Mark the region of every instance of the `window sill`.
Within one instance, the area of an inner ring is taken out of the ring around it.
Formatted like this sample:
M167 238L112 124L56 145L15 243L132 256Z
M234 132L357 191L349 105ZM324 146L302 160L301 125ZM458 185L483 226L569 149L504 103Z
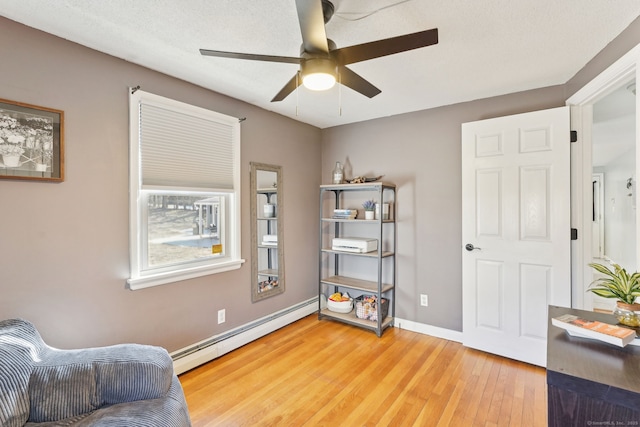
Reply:
M127 283L130 290L138 290L150 287L162 285L208 275L239 269L245 261L244 259L238 259L216 264L171 272L162 273L132 278L127 279Z

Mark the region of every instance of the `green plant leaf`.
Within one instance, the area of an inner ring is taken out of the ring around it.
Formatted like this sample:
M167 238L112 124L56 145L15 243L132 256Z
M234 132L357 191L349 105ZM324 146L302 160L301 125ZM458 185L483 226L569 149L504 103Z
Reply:
M608 298L618 298L618 296L612 292L606 289L597 289L593 288L595 289L590 289L590 291L597 295L601 297Z
M640 272L636 272L630 275L624 268L617 264L613 264L613 270L603 264L591 263L588 265L605 277L598 277L589 286L588 291L592 292L597 295L606 298L615 298L619 300L630 304L634 303L636 298L640 296Z

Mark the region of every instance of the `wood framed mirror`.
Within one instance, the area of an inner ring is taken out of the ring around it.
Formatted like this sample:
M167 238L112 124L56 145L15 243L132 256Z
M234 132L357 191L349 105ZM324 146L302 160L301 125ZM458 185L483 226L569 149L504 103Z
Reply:
M278 166L254 162L250 162L251 214L252 268L252 301L256 302L281 293L285 291L283 221L284 205L283 201L282 168Z

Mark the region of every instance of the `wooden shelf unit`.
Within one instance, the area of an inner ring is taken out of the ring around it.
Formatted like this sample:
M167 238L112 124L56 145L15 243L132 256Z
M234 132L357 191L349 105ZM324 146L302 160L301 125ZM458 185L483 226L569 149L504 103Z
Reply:
M397 240L395 205L396 201L396 188L393 184L381 182L354 184L324 185L320 186L320 219L319 276L319 320L328 319L345 323L370 330L381 336L385 329L393 325L395 313L396 254ZM356 316L355 300L353 311L345 314L331 311L323 306L323 302L331 293L347 291L351 295L374 295L379 303L383 298L389 301L388 315L383 319L379 315L377 321L361 319ZM362 201L373 196L380 206L378 217L374 220L358 219L342 219L327 217L325 213L342 208L343 198L346 193L353 194L357 192L362 194ZM374 251L362 253L333 250L330 246L332 238L345 237L345 233L357 228L358 234L364 234L370 238L377 238L378 248ZM352 277L341 274L341 266L357 258L362 258L375 265L375 272L367 279ZM389 219L383 219L382 205L390 202ZM332 193L333 197L326 196ZM383 277L389 280L384 282Z

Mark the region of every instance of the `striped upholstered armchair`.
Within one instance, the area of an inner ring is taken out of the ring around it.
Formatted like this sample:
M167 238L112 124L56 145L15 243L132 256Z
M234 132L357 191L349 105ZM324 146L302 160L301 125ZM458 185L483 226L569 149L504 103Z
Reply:
M0 320L0 426L6 427L23 426L107 426L182 427L191 425L182 387L173 371L172 361L165 349L146 345L124 344L107 347L76 350L60 350L47 346L33 325L21 319Z

